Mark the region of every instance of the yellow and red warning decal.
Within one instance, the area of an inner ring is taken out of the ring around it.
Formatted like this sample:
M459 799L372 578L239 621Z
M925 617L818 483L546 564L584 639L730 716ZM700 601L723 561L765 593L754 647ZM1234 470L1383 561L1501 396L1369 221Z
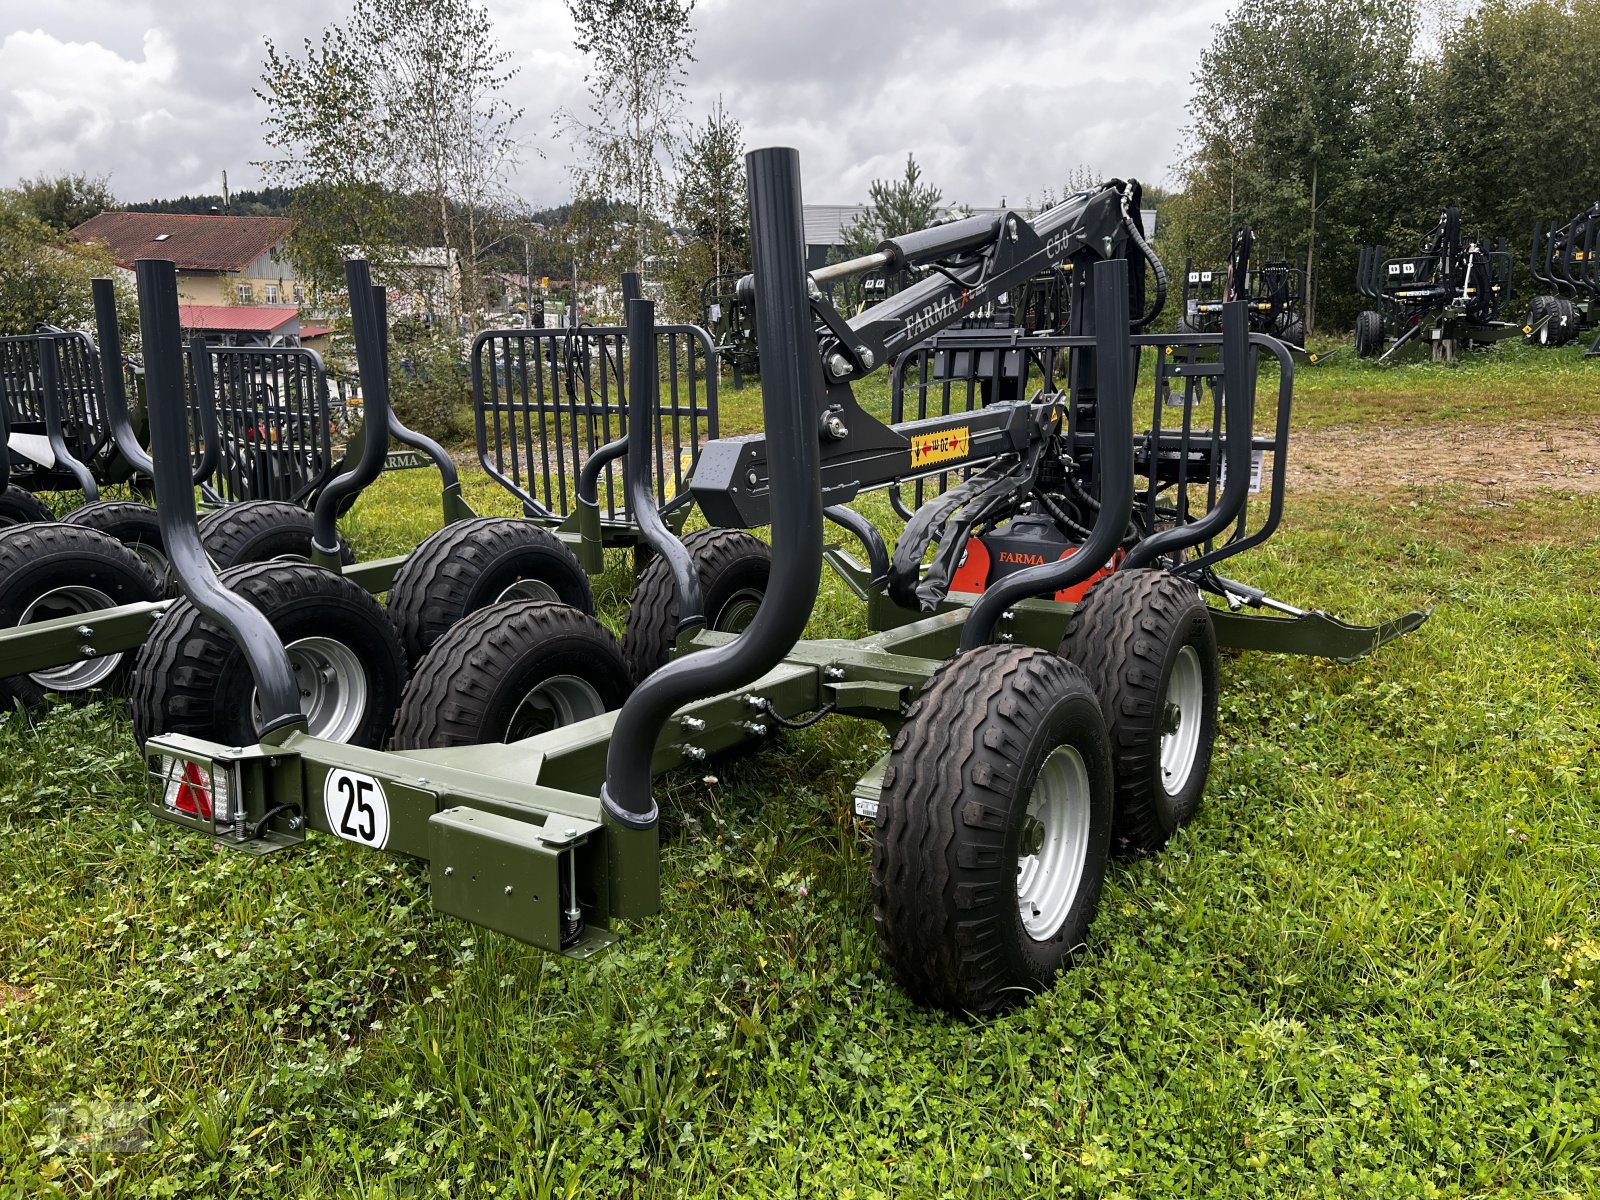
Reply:
M933 433L918 435L911 437L911 465L913 470L948 461L962 459L968 456L971 450L971 426L961 425Z

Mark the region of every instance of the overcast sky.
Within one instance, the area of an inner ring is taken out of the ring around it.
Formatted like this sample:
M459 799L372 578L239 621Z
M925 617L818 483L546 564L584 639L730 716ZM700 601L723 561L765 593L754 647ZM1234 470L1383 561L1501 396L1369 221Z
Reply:
M864 200L870 180L897 175L909 150L949 201L988 206L1056 186L1075 164L1160 183L1176 161L1193 65L1230 0L702 0L695 11L696 57L687 89L692 113L702 116L719 96L745 129L747 146L792 145L800 149L806 200L817 204ZM0 187L42 173L110 174L114 194L128 202L219 190L223 169L235 189L259 185L261 103L254 98L265 36L292 47L347 10L343 0L284 0L249 6L192 0L0 0ZM525 111L516 189L534 208L561 202L568 194L566 146L553 140L551 113L582 102L584 65L572 48L572 29L563 0L488 0L498 37L520 68L509 97Z

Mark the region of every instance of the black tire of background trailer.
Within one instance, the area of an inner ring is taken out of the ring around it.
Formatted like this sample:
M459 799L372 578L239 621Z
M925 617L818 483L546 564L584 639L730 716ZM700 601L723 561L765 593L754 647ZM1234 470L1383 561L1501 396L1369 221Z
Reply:
M503 743L519 704L540 684L561 675L574 676L594 687L607 712L619 708L631 690L628 671L615 637L596 618L561 603L529 600L490 605L455 624L436 642L416 668L396 716L392 747L398 750Z
M52 522L13 527L0 535L0 628L16 627L28 605L45 593L66 586L95 587L117 605L152 602L161 598L161 589L146 563L119 541L93 529ZM30 708L50 693L74 702L121 690L133 666L133 654L124 654L115 672L96 687L77 691L47 690L26 674L0 679L0 706L9 708L18 703Z
M535 579L549 586L561 602L592 616L596 607L589 578L571 551L551 532L525 519L485 517L455 522L427 537L399 569L388 597L388 611L410 661L418 664L437 641L457 622L496 601L506 588L523 579Z
M688 534L683 541L697 567L707 625L714 630L729 601L743 591L765 592L770 574L770 548L765 542L742 530L707 528ZM636 685L669 661L677 639L679 608L676 586L667 563L656 556L641 574L629 602L622 651Z
M55 521L54 514L34 494L12 484L0 493L0 528L8 528L16 525Z
M165 613L138 654L130 703L135 738L141 746L156 734L183 734L229 745L249 745L257 740L249 701L256 687L247 661L230 634L203 615L189 600L180 599ZM313 635L337 640L349 647L366 670L370 704L359 729L349 744L379 748L390 729L406 677L405 656L382 605L356 583L332 572L306 563L267 562L242 565L221 573L220 583L264 613L284 644Z
M199 521L199 536L208 556L219 572L247 564L283 559L310 560L313 548L313 517L311 511L286 501L261 500L233 504L206 515ZM340 536L339 552L342 563L353 564L356 557L347 542Z

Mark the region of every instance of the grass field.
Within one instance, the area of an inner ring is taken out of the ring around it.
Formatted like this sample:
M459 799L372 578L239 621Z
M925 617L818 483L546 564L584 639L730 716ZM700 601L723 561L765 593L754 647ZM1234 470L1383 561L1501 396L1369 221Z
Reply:
M835 718L763 752L663 780L663 910L602 957L580 965L431 912L423 868L328 840L259 862L224 854L143 814L143 769L119 705L10 716L0 726L0 1195L249 1196L1263 1197L1583 1196L1600 1194L1600 503L1592 488L1484 482L1476 471L1425 470L1422 483L1371 484L1388 434L1470 436L1493 450L1502 419L1531 424L1554 444L1600 410L1600 363L1504 347L1455 370L1333 362L1299 377L1298 432L1342 435L1340 460L1290 500L1283 532L1234 572L1284 598L1364 621L1437 605L1422 631L1355 665L1254 656L1225 659L1220 747L1202 813L1160 856L1116 865L1083 963L1048 993L1001 1019L975 1024L917 1009L897 991L878 958L867 898L868 839L850 816L849 787L882 744L877 727ZM421 472L388 479L347 521L350 538L368 555L402 549L438 522ZM828 581L813 630L840 637L862 628L842 588ZM615 623L631 583L620 557L597 591Z

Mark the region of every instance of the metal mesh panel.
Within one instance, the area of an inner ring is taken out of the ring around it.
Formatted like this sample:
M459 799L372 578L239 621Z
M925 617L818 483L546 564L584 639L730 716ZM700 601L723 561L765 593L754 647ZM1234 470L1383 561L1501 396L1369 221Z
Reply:
M593 452L626 432L627 332L618 326L577 329L521 329L482 332L473 345L471 368L478 456L485 470L523 504L530 515L559 517L573 510L578 472ZM653 468L658 503L663 512L689 501L686 484L703 443L717 437L717 378L713 342L704 330L687 324L656 327L661 378ZM619 462L603 468L599 484L600 511L606 519L631 519Z
M1143 534L1195 522L1218 503L1224 478L1224 450L1227 438L1218 335L1169 334L1133 337L1140 354L1140 381L1134 397L1136 495L1134 521ZM891 419L896 422L974 410L994 401L1054 398L1068 403L1067 445L1074 467L1067 485L1076 495L1085 527L1091 524L1100 486L1095 476L1093 401L1079 396L1070 383L1080 375L1073 357L1088 351L1070 346L1069 339L990 334L985 339L940 337L903 355L892 378ZM1182 570L1192 570L1261 542L1281 517L1292 384L1292 365L1287 350L1270 338L1252 335L1253 354L1280 362L1276 406L1265 410L1257 397L1254 429L1240 433L1252 439L1252 492L1264 493L1265 504L1252 498L1230 529L1192 552ZM892 507L905 520L921 505L981 467L981 463L959 471L933 472L889 491Z
M67 451L78 461L89 465L111 446L113 437L101 403L98 355L86 334L57 332L0 337L0 380L10 432L45 436L44 381L40 355L53 353L56 366L56 406ZM24 461L18 464L25 473L32 466Z
M219 437L217 460L203 485L212 501L267 499L300 502L330 477L337 465L333 447L334 413L320 356L306 348L208 347ZM198 467L202 452L201 432L195 406L192 362L187 367L192 454Z

